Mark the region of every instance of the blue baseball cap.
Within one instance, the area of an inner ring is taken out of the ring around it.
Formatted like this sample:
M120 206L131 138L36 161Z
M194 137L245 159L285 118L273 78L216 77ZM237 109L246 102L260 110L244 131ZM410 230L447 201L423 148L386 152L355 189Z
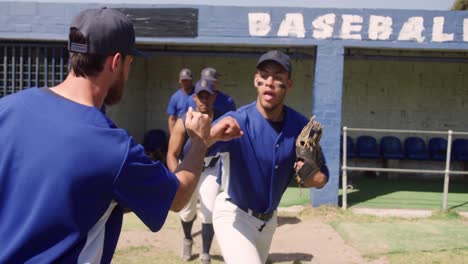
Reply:
M126 55L145 56L142 52L137 50L135 46L135 33L133 25L130 19L124 14L114 9L104 7L97 9L87 9L80 12L72 21L70 26L70 30L75 29L79 31L85 38L85 43L77 43L69 40L68 47L69 51L81 53L105 55L112 55L118 52Z
M259 69L259 68L264 62L268 61L272 61L277 63L280 65L288 72L289 76L291 75L292 67L290 61L290 57L282 52L277 50L270 50L262 55L258 60L256 68Z
M211 94L212 95L216 94L216 90L212 81L206 79L202 79L196 82L194 93L197 94L201 93L199 92L205 91Z
M201 79L205 79L210 81L214 81L217 80L220 75L218 73L216 69L211 67L206 67L208 68L204 68L201 72Z

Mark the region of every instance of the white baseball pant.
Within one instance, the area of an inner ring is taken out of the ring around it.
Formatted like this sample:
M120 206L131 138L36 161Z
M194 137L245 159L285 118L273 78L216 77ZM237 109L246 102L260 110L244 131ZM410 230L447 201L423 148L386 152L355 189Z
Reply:
M213 209L215 200L217 195L219 191L219 185L216 181L219 170L219 166L220 162L218 161L215 166L205 169L202 173L199 180L197 188L194 192L191 198L187 204L179 213L180 219L185 222L189 222L193 220L197 212L197 203L200 199L200 219L202 223L207 224L211 224L212 222Z
M270 220L266 222L260 220L252 216L240 209L233 203L225 199L229 198L225 192L221 192L216 198L213 216L213 223L218 243L222 252L225 263L230 264L236 264L240 263L247 264L264 264L267 260L273 236L277 226L277 216L275 212Z

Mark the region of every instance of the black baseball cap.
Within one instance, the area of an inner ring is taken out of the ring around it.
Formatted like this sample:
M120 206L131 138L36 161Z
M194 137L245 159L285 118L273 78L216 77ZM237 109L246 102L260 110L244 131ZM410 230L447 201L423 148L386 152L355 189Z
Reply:
M212 81L205 79L201 79L196 83L194 93L197 94L198 94L203 91L207 91L209 93L213 95L216 94L216 90L214 85Z
M112 55L118 52L126 55L143 56L145 55L135 48L135 33L133 25L130 19L124 14L114 9L104 7L97 9L87 9L80 12L71 22L70 29L77 29L84 37L86 43L83 44L69 41L68 46L69 51L81 53L105 55Z
M192 80L192 73L190 69L185 68L181 70L179 74L179 80Z
M201 72L201 79L205 79L210 81L214 81L217 80L220 75L218 73L216 69L211 67L206 67L208 68L204 68Z
M289 76L291 75L292 67L290 61L290 57L282 52L278 50L270 50L262 55L258 60L256 68L258 69L261 65L263 63L267 61L271 61L275 62L279 64L288 72Z

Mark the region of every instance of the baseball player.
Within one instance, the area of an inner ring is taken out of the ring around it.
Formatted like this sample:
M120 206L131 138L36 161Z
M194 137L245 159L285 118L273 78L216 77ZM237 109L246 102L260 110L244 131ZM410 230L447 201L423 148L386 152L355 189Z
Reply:
M266 262L270 246L277 224L276 211L282 196L294 174L294 165L296 161L295 142L303 127L308 123L308 119L284 104L285 97L294 84L291 78L291 66L289 57L280 51L272 50L262 55L258 61L254 78L254 84L257 90L257 100L225 115L234 118L238 123L244 133L242 137L226 142L219 142L211 148L210 154L219 153L224 154L221 181L221 191L216 199L213 214L213 220L214 228L225 262L234 264L239 263L260 264ZM325 185L328 179L328 169L324 164L318 171L312 174L301 184L305 187L321 187Z
M204 153L209 145L218 140L229 139L242 134L236 125L228 120L223 124L211 127L210 118L206 115L188 110L185 125L192 142L185 159L172 173L159 162L154 162L146 156L143 149L125 130L117 128L100 110L103 104L112 105L118 103L122 97L134 57L140 54L135 48L135 35L133 26L129 18L116 10L104 8L83 10L72 21L69 34L70 72L65 81L54 87L31 88L0 99L0 130L4 136L0 138L0 228L2 243L0 254L0 263L110 263L120 234L124 209L129 208L153 231L160 230L170 209L178 212L188 202L201 174Z
M218 88L219 83L218 80L219 75L215 69L211 67L207 67L202 70L201 73L200 79L208 80L213 82L215 86L217 96L214 104L214 108L218 110L223 114L227 112L236 110L236 105L232 97L220 91ZM196 106L193 94L188 100L188 105L195 109Z
M192 256L192 247L193 243L192 234L192 229L193 223L196 217L198 200L200 199L200 214L202 225L201 233L202 231L203 250L200 259L202 264L207 264L212 262L209 253L214 235L212 220L212 212L215 198L219 190L219 185L216 180L219 172L219 157L206 157L204 163L204 170L200 178L198 190L194 192L189 202L179 213L184 234L182 257L186 261L190 260ZM214 120L221 116L220 112L213 108L214 101L216 100L216 91L213 82L201 78L195 85L194 97L198 111L209 116ZM175 170L178 164L179 160L183 160L182 152L188 136L184 124L186 116L184 115L177 120L170 138L167 159L168 167L171 171Z
M187 111L189 106L187 102L193 93L194 88L192 81L192 73L190 69L185 68L180 71L179 76L179 83L181 86L176 92L171 95L167 108L166 112L168 116L168 128L169 134L171 133L177 118Z

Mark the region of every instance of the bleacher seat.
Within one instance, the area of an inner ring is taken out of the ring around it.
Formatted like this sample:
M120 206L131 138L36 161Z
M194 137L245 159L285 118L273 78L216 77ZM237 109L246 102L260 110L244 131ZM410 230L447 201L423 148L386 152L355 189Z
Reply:
M365 135L358 137L356 143L356 153L358 157L363 158L377 159L380 158L380 155L377 142L375 138L371 136Z
M419 137L413 136L414 137L409 137L405 139L404 144L406 158L416 160L428 160L429 158L429 153L426 147L426 145L423 139Z
M403 152L402 145L400 139L394 136L385 136L381 138L380 143L380 148L382 156L385 159L402 159L405 157Z
M351 159L356 157L355 146L353 140L350 136L347 136L346 145L347 143L346 149L347 147L347 159ZM340 157L342 157L343 153L343 148L342 150L343 142L343 138L341 135L340 142Z
M444 138L438 137L434 137L429 140L428 146L430 157L433 160L446 160L447 150L447 140Z
M468 161L468 139L455 139L452 144L452 152L453 156L452 156L455 160L464 161Z

